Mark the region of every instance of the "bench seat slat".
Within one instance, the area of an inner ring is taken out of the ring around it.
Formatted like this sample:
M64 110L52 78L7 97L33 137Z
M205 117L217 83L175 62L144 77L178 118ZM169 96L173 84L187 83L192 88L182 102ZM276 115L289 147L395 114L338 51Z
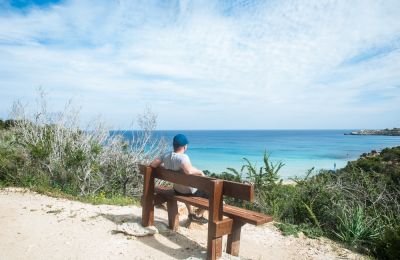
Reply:
M272 221L272 217L259 213L245 209L229 205L223 205L223 215L231 218L235 218L243 222L255 225L260 225ZM156 193L158 196L162 196L168 198L172 198L176 200L181 202L190 204L199 208L208 209L209 205L208 200L200 197L196 197L180 195L177 195L173 189L168 187L159 186L155 188Z

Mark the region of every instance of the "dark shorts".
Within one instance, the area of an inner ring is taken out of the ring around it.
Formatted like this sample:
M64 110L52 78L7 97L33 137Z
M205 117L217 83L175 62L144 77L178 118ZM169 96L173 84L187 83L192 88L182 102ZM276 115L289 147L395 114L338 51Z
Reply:
M174 189L175 193L179 194L177 195L190 196L194 196L201 197L207 199L209 199L209 195L204 192L200 190L198 190L193 194L184 194L179 192L175 190Z

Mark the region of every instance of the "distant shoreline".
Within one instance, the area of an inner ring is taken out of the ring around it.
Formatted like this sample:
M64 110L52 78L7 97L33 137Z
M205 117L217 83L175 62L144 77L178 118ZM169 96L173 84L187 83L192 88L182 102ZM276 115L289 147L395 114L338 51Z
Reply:
M400 128L394 128L392 129L374 130L362 130L354 131L349 133L345 133L345 135L371 135L390 136L400 136Z

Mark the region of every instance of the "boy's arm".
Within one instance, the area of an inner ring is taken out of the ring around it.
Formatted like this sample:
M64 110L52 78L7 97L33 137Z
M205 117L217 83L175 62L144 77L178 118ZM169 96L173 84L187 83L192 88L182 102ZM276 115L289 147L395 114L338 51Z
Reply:
M153 160L150 164L151 167L156 168L160 166L162 162L161 159L157 158Z
M205 176L205 174L200 170L192 166L190 162L185 162L187 163L183 163L181 166L182 169L185 174L190 174L194 175Z

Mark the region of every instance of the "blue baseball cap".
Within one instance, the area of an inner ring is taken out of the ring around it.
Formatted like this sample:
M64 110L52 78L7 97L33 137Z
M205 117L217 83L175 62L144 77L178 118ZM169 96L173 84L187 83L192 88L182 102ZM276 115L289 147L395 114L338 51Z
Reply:
M189 143L189 142L185 135L181 134L177 134L173 139L173 146L183 146Z

